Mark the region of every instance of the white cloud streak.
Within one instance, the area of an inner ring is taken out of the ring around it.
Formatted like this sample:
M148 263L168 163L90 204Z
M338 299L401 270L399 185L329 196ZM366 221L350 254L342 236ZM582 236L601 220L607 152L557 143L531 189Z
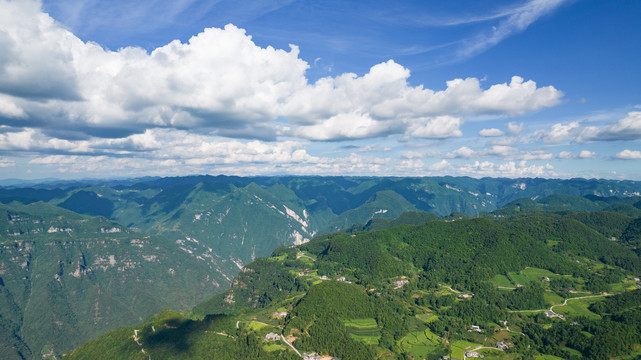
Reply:
M499 15L504 15L507 17L503 20L488 33L480 35L465 43L467 44L459 51L458 58L468 58L482 52L514 34L522 32L535 22L540 18L553 12L568 0L530 0L522 6ZM494 18L488 16L488 20Z
M484 129L480 130L479 135L485 137L497 137L502 136L505 134L502 130L495 128L492 128L488 129Z

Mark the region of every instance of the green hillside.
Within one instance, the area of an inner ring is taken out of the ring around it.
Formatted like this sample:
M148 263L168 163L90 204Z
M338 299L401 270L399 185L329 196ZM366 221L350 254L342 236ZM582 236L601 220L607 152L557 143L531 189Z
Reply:
M400 178L358 177L274 177L190 176L117 180L58 181L21 187L15 184L0 188L0 201L7 205L0 209L3 251L1 260L8 270L0 276L3 309L0 328L7 340L0 344L0 358L22 353L28 358L51 352L56 354L108 329L140 320L164 308L183 310L209 298L192 311L199 316L215 311L239 311L246 307L263 309L285 292L303 294L312 284L301 280L301 272L315 274L315 282L334 273L356 283L374 285L390 276L411 278L429 270L455 289L471 290L472 284L495 279L510 288L526 266L537 266L582 277L578 285L594 290L603 288L620 271L636 272L638 251L637 218L641 214L640 183L631 181L522 179L475 179L463 177ZM400 240L383 230L375 240L358 232L390 229L399 225L427 224L430 234L408 234ZM365 339L371 346L388 339L380 328L348 326L347 331L352 339ZM511 225L505 220L513 215L532 216L548 234L544 242L532 242L530 238L540 236L540 230L524 228L517 216ZM418 328L403 341L404 347L415 344L410 353L418 354L418 340L435 338ZM281 246L304 244L314 237L318 237L302 257ZM469 228L450 228L445 222L471 224ZM597 267L598 275L588 276L582 267ZM429 239L428 244L407 240L415 235ZM574 231L577 235L561 241L563 231ZM279 260L260 260L275 250ZM320 233L345 230L350 233L324 236ZM225 294L236 274L238 285ZM437 246L435 239L448 235L448 240ZM262 274L263 283L251 279L257 274ZM332 245L316 252L319 243ZM433 341L424 348L439 347ZM621 283L618 290L633 286ZM50 314L64 314L61 320ZM483 229L479 234L469 229ZM78 301L78 294L88 294Z
M433 220L421 225L405 225L382 230L320 235L306 244L279 248L269 257L252 262L234 279L231 289L182 314L158 315L154 320L129 328L115 330L76 349L68 359L90 359L104 352L119 358L209 358L212 353L218 358L300 358L294 351L333 356L343 359L436 359L445 356L461 359L472 351L497 359L538 358L610 358L631 359L638 355L641 347L641 303L635 278L641 274L641 262L635 248L598 232L598 228L622 228L622 218L606 213L577 214L536 211L508 217L494 217L452 221ZM270 333L278 334L276 341L265 337Z

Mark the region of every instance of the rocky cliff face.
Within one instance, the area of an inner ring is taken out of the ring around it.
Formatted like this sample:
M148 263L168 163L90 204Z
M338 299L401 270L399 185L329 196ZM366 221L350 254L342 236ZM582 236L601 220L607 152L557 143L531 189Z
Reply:
M233 272L236 265L206 251L204 256L195 256L176 243L160 237L135 233L103 218L86 217L42 203L37 203L26 206L3 206L0 223L3 232L0 236L0 330L4 335L1 358L38 357L42 354L53 353L58 354L102 333L108 329L141 321L147 315L166 308L185 309L229 286L229 278L226 274Z

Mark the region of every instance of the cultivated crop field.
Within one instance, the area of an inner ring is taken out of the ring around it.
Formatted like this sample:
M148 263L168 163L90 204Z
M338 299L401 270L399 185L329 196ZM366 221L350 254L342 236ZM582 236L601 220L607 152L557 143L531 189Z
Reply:
M344 320L344 323L350 336L355 339L367 343L367 344L378 345L378 342L381 336L380 330L377 325L376 320L372 318L366 318L360 319Z
M441 340L433 333L428 328L427 330L411 332L399 341L399 345L403 350L403 351L412 356L418 358L424 358L440 346Z

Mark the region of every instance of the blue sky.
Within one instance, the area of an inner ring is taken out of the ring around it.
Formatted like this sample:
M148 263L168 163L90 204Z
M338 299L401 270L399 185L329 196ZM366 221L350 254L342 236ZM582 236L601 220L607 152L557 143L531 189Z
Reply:
M641 180L641 25L641 2L580 0L443 1L183 1L0 0L0 151L0 178L46 178L119 177L152 175L223 174L253 175L284 174L429 176L434 175L561 178L588 177Z

